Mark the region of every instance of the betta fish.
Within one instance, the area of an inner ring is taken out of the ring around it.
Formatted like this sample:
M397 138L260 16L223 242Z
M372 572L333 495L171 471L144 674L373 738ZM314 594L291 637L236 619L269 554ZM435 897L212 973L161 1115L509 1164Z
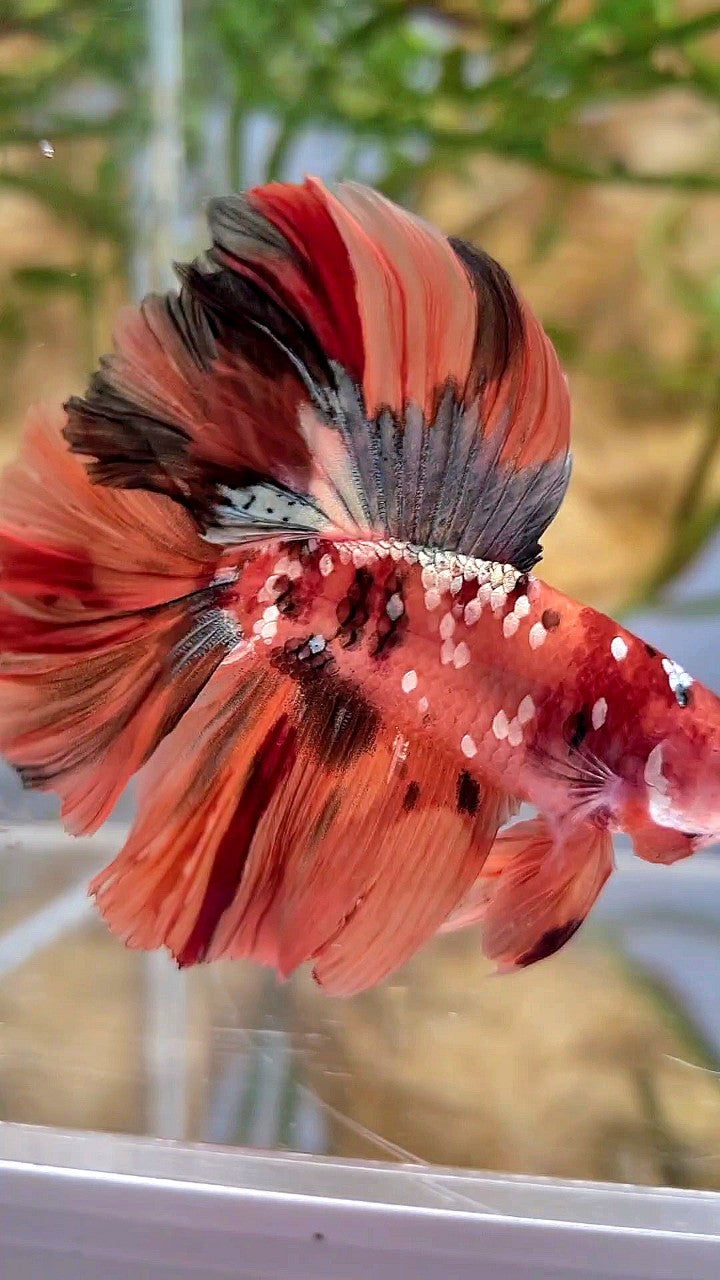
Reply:
M129 947L168 949L179 965L247 956L286 976L306 961L326 991L345 996L376 984L440 932L479 925L482 948L500 971L526 966L557 951L581 926L613 868L613 833L626 832L640 858L668 864L710 844L720 833L720 701L672 662L612 619L567 597L535 576L542 535L559 508L570 475L568 388L551 343L502 268L478 248L446 236L363 185L272 184L209 204L209 252L178 270L180 288L121 315L114 343L82 397L28 415L19 455L0 481L0 749L28 787L59 793L65 826L76 834L97 830L137 773L137 815L123 850L90 886L106 923ZM535 807L537 818L513 822L522 801Z

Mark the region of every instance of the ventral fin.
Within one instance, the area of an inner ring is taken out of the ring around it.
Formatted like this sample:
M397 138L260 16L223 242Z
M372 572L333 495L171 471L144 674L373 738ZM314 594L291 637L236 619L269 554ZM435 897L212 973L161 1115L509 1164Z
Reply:
M703 844L703 837L699 834L695 836L676 830L653 825L634 832L632 838L634 851L637 856L647 861L668 865L692 855Z
M500 971L526 967L557 952L582 925L614 866L611 834L586 822L575 826L561 837L556 837L547 819L541 817L513 825L495 841L477 884L447 921L446 929L455 929L481 923L484 951Z

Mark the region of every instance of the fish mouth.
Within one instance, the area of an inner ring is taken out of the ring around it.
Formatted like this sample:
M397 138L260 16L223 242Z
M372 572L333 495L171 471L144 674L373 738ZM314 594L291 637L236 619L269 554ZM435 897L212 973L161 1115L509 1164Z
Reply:
M693 840L697 849L707 849L720 844L720 831L713 831L711 832L687 832L683 833Z

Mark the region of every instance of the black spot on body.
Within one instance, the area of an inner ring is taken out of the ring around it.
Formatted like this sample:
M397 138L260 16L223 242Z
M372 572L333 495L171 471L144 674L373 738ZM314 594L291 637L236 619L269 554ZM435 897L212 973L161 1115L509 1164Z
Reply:
M646 642L645 647L646 654L650 657L653 658L658 656L658 650L651 645Z
M403 807L406 811L410 811L414 809L418 801L420 794L420 785L416 782L411 782L408 786L403 801Z
M355 682L339 675L330 645L317 635L289 638L284 645L271 653L270 662L278 670L296 681L300 698L301 728L307 733L307 739L321 762L332 769L343 770L349 763L373 748L381 723L380 715Z
M536 944L516 960L517 967L526 967L534 963L551 956L561 949L578 930L581 926L584 918L572 920L563 925L554 927L543 934Z
M280 575L274 583L276 595L275 604L282 616L291 617L296 616L300 611L300 594L297 581L291 579L285 575Z
M331 768L341 771L362 755L372 750L380 728L380 715L354 682L338 676L332 671L324 671L312 689L308 689L303 708L303 719L310 743L322 763Z
M365 569L361 568L357 570L344 598L337 603L336 614L339 625L337 636L343 647L352 647L342 642L349 633L358 633L361 638L362 630L370 616L370 596L374 583L374 577Z
M592 723L591 712L587 706L583 706L576 712L571 713L565 721L563 728L564 739L571 748L578 749L582 744L590 730Z
M350 629L341 631L338 635L338 642L343 649L350 650L356 649L360 645L362 638L362 629Z
M369 652L372 657L382 658L402 641L408 629L408 622L403 591L403 577L393 570L388 575L384 583L384 589L379 608L376 630L369 644ZM393 612L400 606L401 611L397 617L392 617L388 611L388 606L393 600Z
M676 701L681 708L685 708L692 705L693 696L690 687L681 685L677 685L675 692Z
M457 783L457 811L474 816L477 812L479 805L481 793L480 784L464 769L458 776Z
M316 634L304 637L292 637L287 640L282 648L273 651L270 658L271 664L283 673L291 676L303 683L334 662L331 650L324 638Z
M553 609L547 609L543 611L541 619L543 627L548 631L556 630L560 626L561 618L559 612Z

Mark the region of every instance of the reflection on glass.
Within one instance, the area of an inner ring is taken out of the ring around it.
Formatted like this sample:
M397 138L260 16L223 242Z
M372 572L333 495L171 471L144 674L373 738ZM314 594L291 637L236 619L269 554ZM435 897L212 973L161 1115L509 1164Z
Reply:
M241 964L220 964L179 974L164 956L127 952L99 924L82 896L84 881L109 850L85 841L80 851L40 824L5 841L0 862L5 901L0 916L0 1119L71 1128L109 1130L254 1147L648 1184L720 1189L720 1030L712 979L720 946L720 911L707 913L719 879L711 859L670 879L663 868L642 869L642 885L625 869L598 909L598 921L564 952L532 969L501 980L489 979L475 932L440 939L382 988L350 1001L329 1000L304 973L281 987L263 970Z

